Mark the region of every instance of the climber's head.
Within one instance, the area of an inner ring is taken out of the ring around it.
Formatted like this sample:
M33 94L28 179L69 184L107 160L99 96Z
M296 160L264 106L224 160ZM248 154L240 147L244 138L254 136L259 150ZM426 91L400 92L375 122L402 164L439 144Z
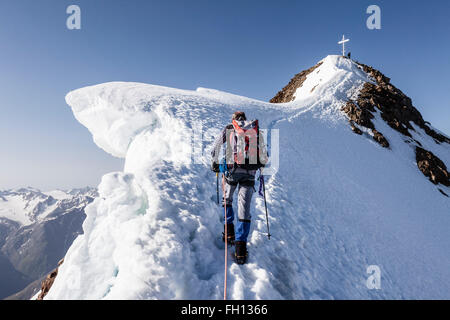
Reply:
M243 120L244 121L246 120L246 116L244 112L240 111L238 111L234 113L232 117L232 120L241 121Z

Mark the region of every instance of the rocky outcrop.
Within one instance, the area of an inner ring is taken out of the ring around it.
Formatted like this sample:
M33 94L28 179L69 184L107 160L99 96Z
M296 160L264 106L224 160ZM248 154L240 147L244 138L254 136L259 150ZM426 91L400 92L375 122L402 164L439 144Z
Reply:
M367 82L364 85L355 101L348 101L341 109L348 116L351 128L356 134L361 134L361 130L355 126L355 124L372 130L374 140L384 147L389 147L389 142L381 133L377 131L372 121L374 117L373 113L378 109L382 118L389 126L403 135L410 138L407 142L415 141L416 147L416 162L419 169L432 183L450 186L449 175L446 166L443 161L431 152L422 148L422 144L418 141L413 139L410 130L415 130L412 123L423 129L426 134L433 138L437 144L444 143L450 143L450 139L430 128L419 112L412 104L412 100L400 90L390 83L390 79L377 70L364 64L358 63L362 70L368 74L375 80L376 84ZM438 189L443 195L448 196L443 190Z
M386 148L389 148L389 143L382 133L378 132L375 127L371 120L375 117L370 113L375 111L373 107L369 108L361 108L352 101L348 101L342 108L341 110L345 112L349 118L350 124L352 131L358 134L362 134L361 130L355 126L355 123L360 126L367 127L365 128L371 129L373 139L382 146Z
M384 147L389 147L389 143L382 133L377 131L371 120L374 118L373 113L378 109L382 118L390 127L406 136L411 137L409 130L414 130L410 122L412 121L421 127L426 125L417 109L413 106L410 98L390 83L390 79L377 70L364 64L358 63L362 70L369 75L375 80L376 84L367 82L363 86L356 100L357 101L350 101L341 108L346 113L350 120L361 126L368 128L372 130L374 140Z
M450 143L450 138L438 133L429 127L422 117L420 113L412 104L412 100L400 90L390 83L390 79L377 70L364 64L358 63L359 66L376 81L376 84L370 83L365 83L357 99L358 106L362 109L373 112L375 107L381 112L381 116L386 123L392 128L406 136L411 137L409 130L414 130L411 122L415 124L422 129L438 143Z
M59 261L58 266L58 267L49 274L42 283L41 290L37 299L38 300L43 300L45 296L46 296L53 284L57 276L59 267L64 261L64 259L63 259Z
M358 63L362 70L368 74L377 84L366 82L359 93L356 101L348 101L341 109L348 116L352 130L359 135L361 130L355 127L354 123L372 130L374 140L384 147L389 147L389 143L382 133L377 131L372 121L374 112L378 109L382 118L389 126L403 135L412 138L410 130L414 130L413 123L424 130L426 134L433 138L436 143L450 143L450 139L430 128L424 120L419 112L412 104L412 100L400 90L390 83L390 79L377 70L364 64ZM415 142L420 145L418 141Z
M374 131L374 139L383 146L386 146L387 140L381 135L376 138L375 130L372 122L370 121L373 117L372 113L376 108L380 111L382 119L392 128L416 143L416 161L418 168L432 183L450 186L449 175L446 166L443 161L436 156L431 151L425 150L420 142L413 139L410 130L415 130L412 123L418 126L438 144L443 143L450 143L450 139L430 128L417 109L413 106L410 98L397 88L390 83L390 79L377 70L364 64L358 63L362 69L376 81L376 84L370 83L365 83L357 98L357 102L358 107L349 107L350 102L345 105L342 109L349 117L350 121L353 121ZM443 195L448 196L445 192L440 189L439 190Z
M432 183L437 184L441 184L445 186L450 186L450 175L444 162L441 160L431 152L420 147L416 147L416 159L417 165L419 169Z
M286 86L273 97L270 101L272 103L284 103L293 101L295 98L295 93L297 89L301 87L309 74L319 67L323 63L321 62L316 65L295 75ZM315 90L313 88L311 91Z

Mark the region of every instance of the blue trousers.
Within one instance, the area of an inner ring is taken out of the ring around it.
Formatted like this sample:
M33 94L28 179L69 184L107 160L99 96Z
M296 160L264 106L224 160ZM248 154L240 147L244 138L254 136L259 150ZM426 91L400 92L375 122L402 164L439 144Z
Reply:
M235 228L235 241L245 241L246 243L249 234L251 222L251 216L250 212L251 202L254 191L254 172L249 173L247 170L236 170L226 179L224 199L224 205L226 202L226 224L234 224L234 211L232 205L234 192L238 188L238 221Z
M250 230L251 222L250 220L246 220L238 219L238 222L236 223L235 232L235 241L242 241L247 242L248 237ZM226 214L227 216L226 223L229 224L233 224L234 222L234 211L232 207L233 206L227 206Z

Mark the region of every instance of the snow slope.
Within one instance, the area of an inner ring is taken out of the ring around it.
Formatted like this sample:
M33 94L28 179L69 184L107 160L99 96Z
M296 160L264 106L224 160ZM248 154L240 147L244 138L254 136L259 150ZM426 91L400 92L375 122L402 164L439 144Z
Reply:
M215 176L209 169L209 146L217 132L229 122L232 112L238 109L260 120L261 127L272 130L269 145L275 167L266 181L272 238L267 241L263 200L255 195L252 228L249 245L250 261L242 267L230 262L228 280L228 299L311 299L450 298L450 209L450 201L416 169L413 147L405 143L402 136L384 123L378 114L374 123L391 143L391 150L383 148L371 140L352 133L340 107L350 98L355 98L364 82L372 80L350 60L328 55L299 90L293 103L272 104L209 89L182 90L137 83L107 83L73 91L65 97L78 121L89 129L97 145L112 155L126 159L124 171L105 174L99 187L99 197L86 208L87 217L83 226L84 231L71 246L47 299L221 299L223 294L224 264L224 247L220 240L222 208L215 203ZM366 286L368 265L377 265L381 270L381 290L369 290ZM449 145L439 145L417 133L417 140L429 147L445 161L450 159ZM196 133L200 126L203 133L203 140ZM440 186L447 194L450 188Z

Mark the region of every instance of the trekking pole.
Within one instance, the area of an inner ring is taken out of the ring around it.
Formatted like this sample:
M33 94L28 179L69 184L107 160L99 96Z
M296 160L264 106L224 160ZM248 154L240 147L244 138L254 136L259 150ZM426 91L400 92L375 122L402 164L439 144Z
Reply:
M227 279L228 257L228 240L227 219L227 206L226 199L225 178L228 170L226 162L226 159L224 158L221 163L219 167L219 169L222 174L222 191L223 195L224 217L224 234L225 246L224 277L224 300L227 300Z
M224 281L224 300L227 300L227 264L228 266L227 259L228 255L227 250L228 245L227 240L228 236L227 223L227 211L225 195L225 175L223 172L222 177L222 189L224 197L224 202L223 200L224 206L224 217L225 221L224 225L225 249L225 260Z
M220 173L216 172L216 186L217 200L217 204L219 204L219 174Z
M265 187L264 176L262 175L262 171L260 171L260 184L261 184L263 189L263 193L265 208L266 218L267 230L267 234L269 241L271 236L270 231L268 217L268 212L266 198Z

